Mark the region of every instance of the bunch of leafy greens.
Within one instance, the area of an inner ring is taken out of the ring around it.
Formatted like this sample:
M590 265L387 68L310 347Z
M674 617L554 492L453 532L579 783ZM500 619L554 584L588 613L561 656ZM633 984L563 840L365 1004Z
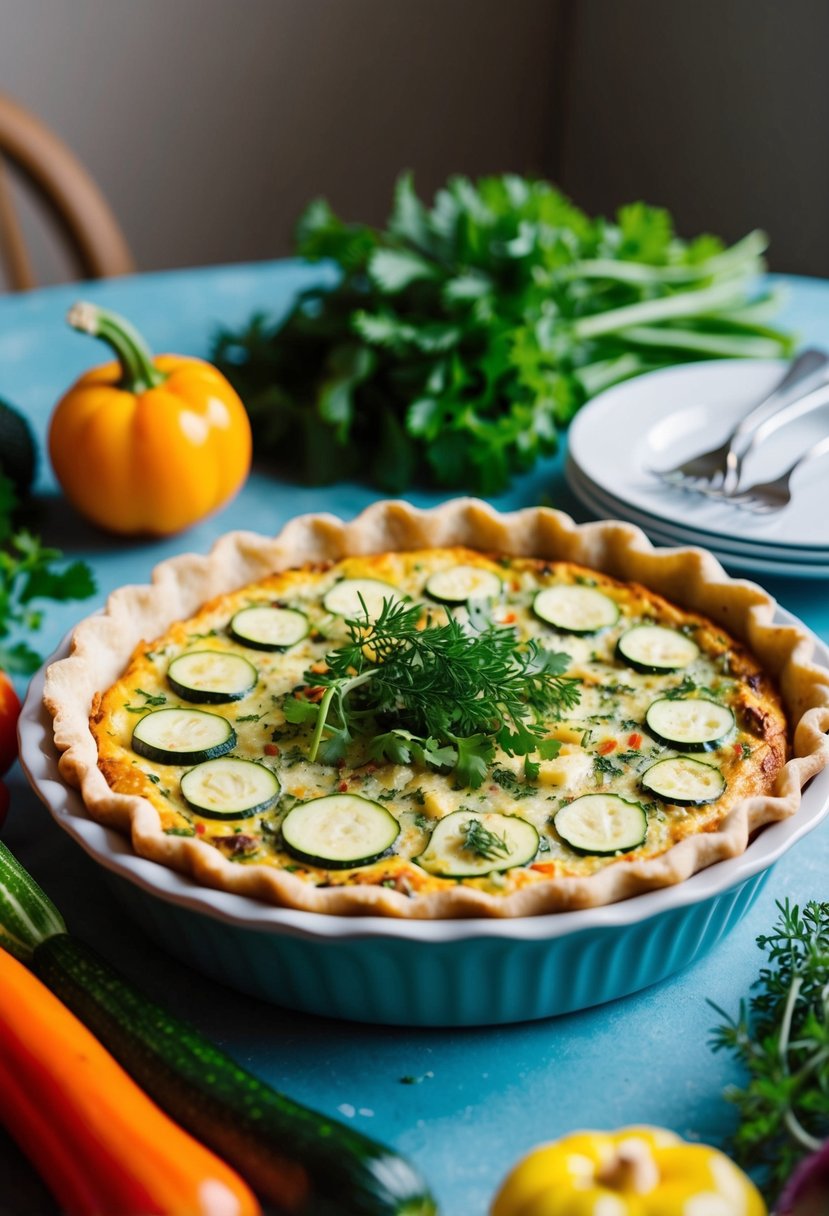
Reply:
M788 902L778 903L780 916L770 935L758 937L757 944L767 953L769 965L762 969L747 1008L743 1002L736 1020L714 1006L727 1021L714 1032L713 1050L730 1050L748 1073L746 1087L727 1091L726 1097L738 1107L741 1121L733 1139L733 1156L745 1168L757 1170L770 1202L804 1156L819 1149L829 1136L829 903L809 902L802 911Z
M366 615L347 622L351 641L326 655L328 670L322 677L311 672L315 697L288 696L283 707L288 722L314 724L309 758L332 763L341 758L356 734L366 737L371 758L402 764L411 762L452 771L458 785L476 788L483 782L498 746L507 754L525 756L525 776L537 776L539 760L553 758L561 745L545 737L544 721L579 703L579 681L564 675L570 656L548 651L534 641L518 642L514 629L479 618L479 628L466 629L454 617L439 625L423 619L423 606L387 599L374 622Z
M669 213L638 202L620 209L615 223L587 217L548 183L507 176L480 180L452 178L429 209L416 197L410 174L399 179L387 230L342 222L323 200L311 203L297 226L297 254L336 265L337 285L302 292L287 318L273 325L260 313L240 332L221 332L212 353L248 406L260 455L269 454L314 484L353 476L397 493L417 480L493 494L557 445L557 432L588 398L618 381L674 363L710 357L779 357L792 351L792 339L768 325L779 301L771 291L752 296L767 240L756 231L729 248L710 235L686 242L675 237Z
M77 561L58 569L57 564L61 558L60 551L43 546L39 538L24 528L14 526L14 514L17 503L11 482L0 474L0 669L15 675L29 675L40 665L41 658L25 639L14 635L36 631L42 623L43 610L33 606L33 602L46 600L59 601L82 599L94 593L95 585L91 572L84 563Z

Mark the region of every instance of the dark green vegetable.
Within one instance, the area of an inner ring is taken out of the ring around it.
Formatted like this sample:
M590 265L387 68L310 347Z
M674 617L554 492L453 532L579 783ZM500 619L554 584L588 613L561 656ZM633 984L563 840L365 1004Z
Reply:
M312 202L297 226L296 253L313 261L327 258L340 274L335 286L306 291L286 319L274 325L258 314L242 332L220 332L211 354L248 405L259 453L269 454L314 484L353 476L396 492L423 478L489 495L503 489L513 475L555 449L558 431L588 398L618 381L659 367L705 357L779 357L792 351L792 339L766 324L778 301L772 292L751 295L767 240L754 232L729 249L711 235L680 242L667 212L638 202L620 209L614 223L586 216L548 183L507 176L480 180L453 177L428 209L415 195L410 174L398 181L387 230L341 222L323 201Z
M0 473L11 481L17 494L23 498L30 490L35 476L37 457L35 441L30 427L25 417L6 403L0 400Z
M76 1013L136 1080L175 1119L237 1169L261 1196L293 1216L436 1216L437 1207L423 1179L405 1159L358 1132L288 1099L246 1071L192 1028L146 998L81 941L68 935L59 912L4 845L0 844L0 943L23 961Z
M713 1033L712 1050L728 1050L745 1069L746 1086L728 1090L725 1097L737 1107L741 1120L732 1140L731 1153L739 1165L756 1172L768 1200L772 1202L799 1162L829 1141L829 903L810 901L802 910L786 901L777 904L780 915L770 934L757 937L757 944L767 957L767 965L761 969L750 1000L741 1002L737 1018L710 1002L725 1021Z

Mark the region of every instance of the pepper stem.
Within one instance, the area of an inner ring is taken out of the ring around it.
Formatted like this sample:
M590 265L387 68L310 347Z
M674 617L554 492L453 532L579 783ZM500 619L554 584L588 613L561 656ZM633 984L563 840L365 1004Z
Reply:
M120 387L127 392L140 393L159 386L168 377L154 365L151 351L138 331L124 317L89 302L81 301L72 306L67 315L68 324L79 331L101 339L112 347L121 365L122 373Z
M640 1141L631 1140L619 1145L612 1159L602 1168L597 1177L598 1181L605 1186L619 1191L637 1194L646 1194L657 1186L659 1181L659 1170L647 1146Z

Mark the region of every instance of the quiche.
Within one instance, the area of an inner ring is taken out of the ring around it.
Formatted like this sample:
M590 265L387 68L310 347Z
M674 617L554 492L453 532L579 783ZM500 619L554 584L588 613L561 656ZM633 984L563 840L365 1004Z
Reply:
M557 512L539 509L502 517L483 504L463 500L426 513L400 504L379 504L348 526L323 516L296 521L274 542L242 533L223 539L209 558L179 558L160 567L152 588L126 588L76 632L72 655L49 669L46 696L66 777L81 788L91 816L130 834L136 852L187 872L201 883L316 912L424 917L526 915L605 903L674 882L745 849L752 832L797 810L802 784L826 763L829 704L824 672L809 663L811 644L804 632L772 624L774 605L757 587L727 579L713 558L698 551L655 551L635 528L612 524L578 527Z

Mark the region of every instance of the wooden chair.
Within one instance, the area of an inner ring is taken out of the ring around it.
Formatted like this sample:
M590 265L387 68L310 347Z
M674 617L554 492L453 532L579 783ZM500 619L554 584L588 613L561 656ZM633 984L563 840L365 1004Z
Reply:
M0 93L0 263L12 290L28 290L36 285L32 264L10 188L10 171L14 169L28 188L45 203L82 278L100 278L130 273L136 268L123 235L110 208L93 180L62 141L38 119L7 96Z

